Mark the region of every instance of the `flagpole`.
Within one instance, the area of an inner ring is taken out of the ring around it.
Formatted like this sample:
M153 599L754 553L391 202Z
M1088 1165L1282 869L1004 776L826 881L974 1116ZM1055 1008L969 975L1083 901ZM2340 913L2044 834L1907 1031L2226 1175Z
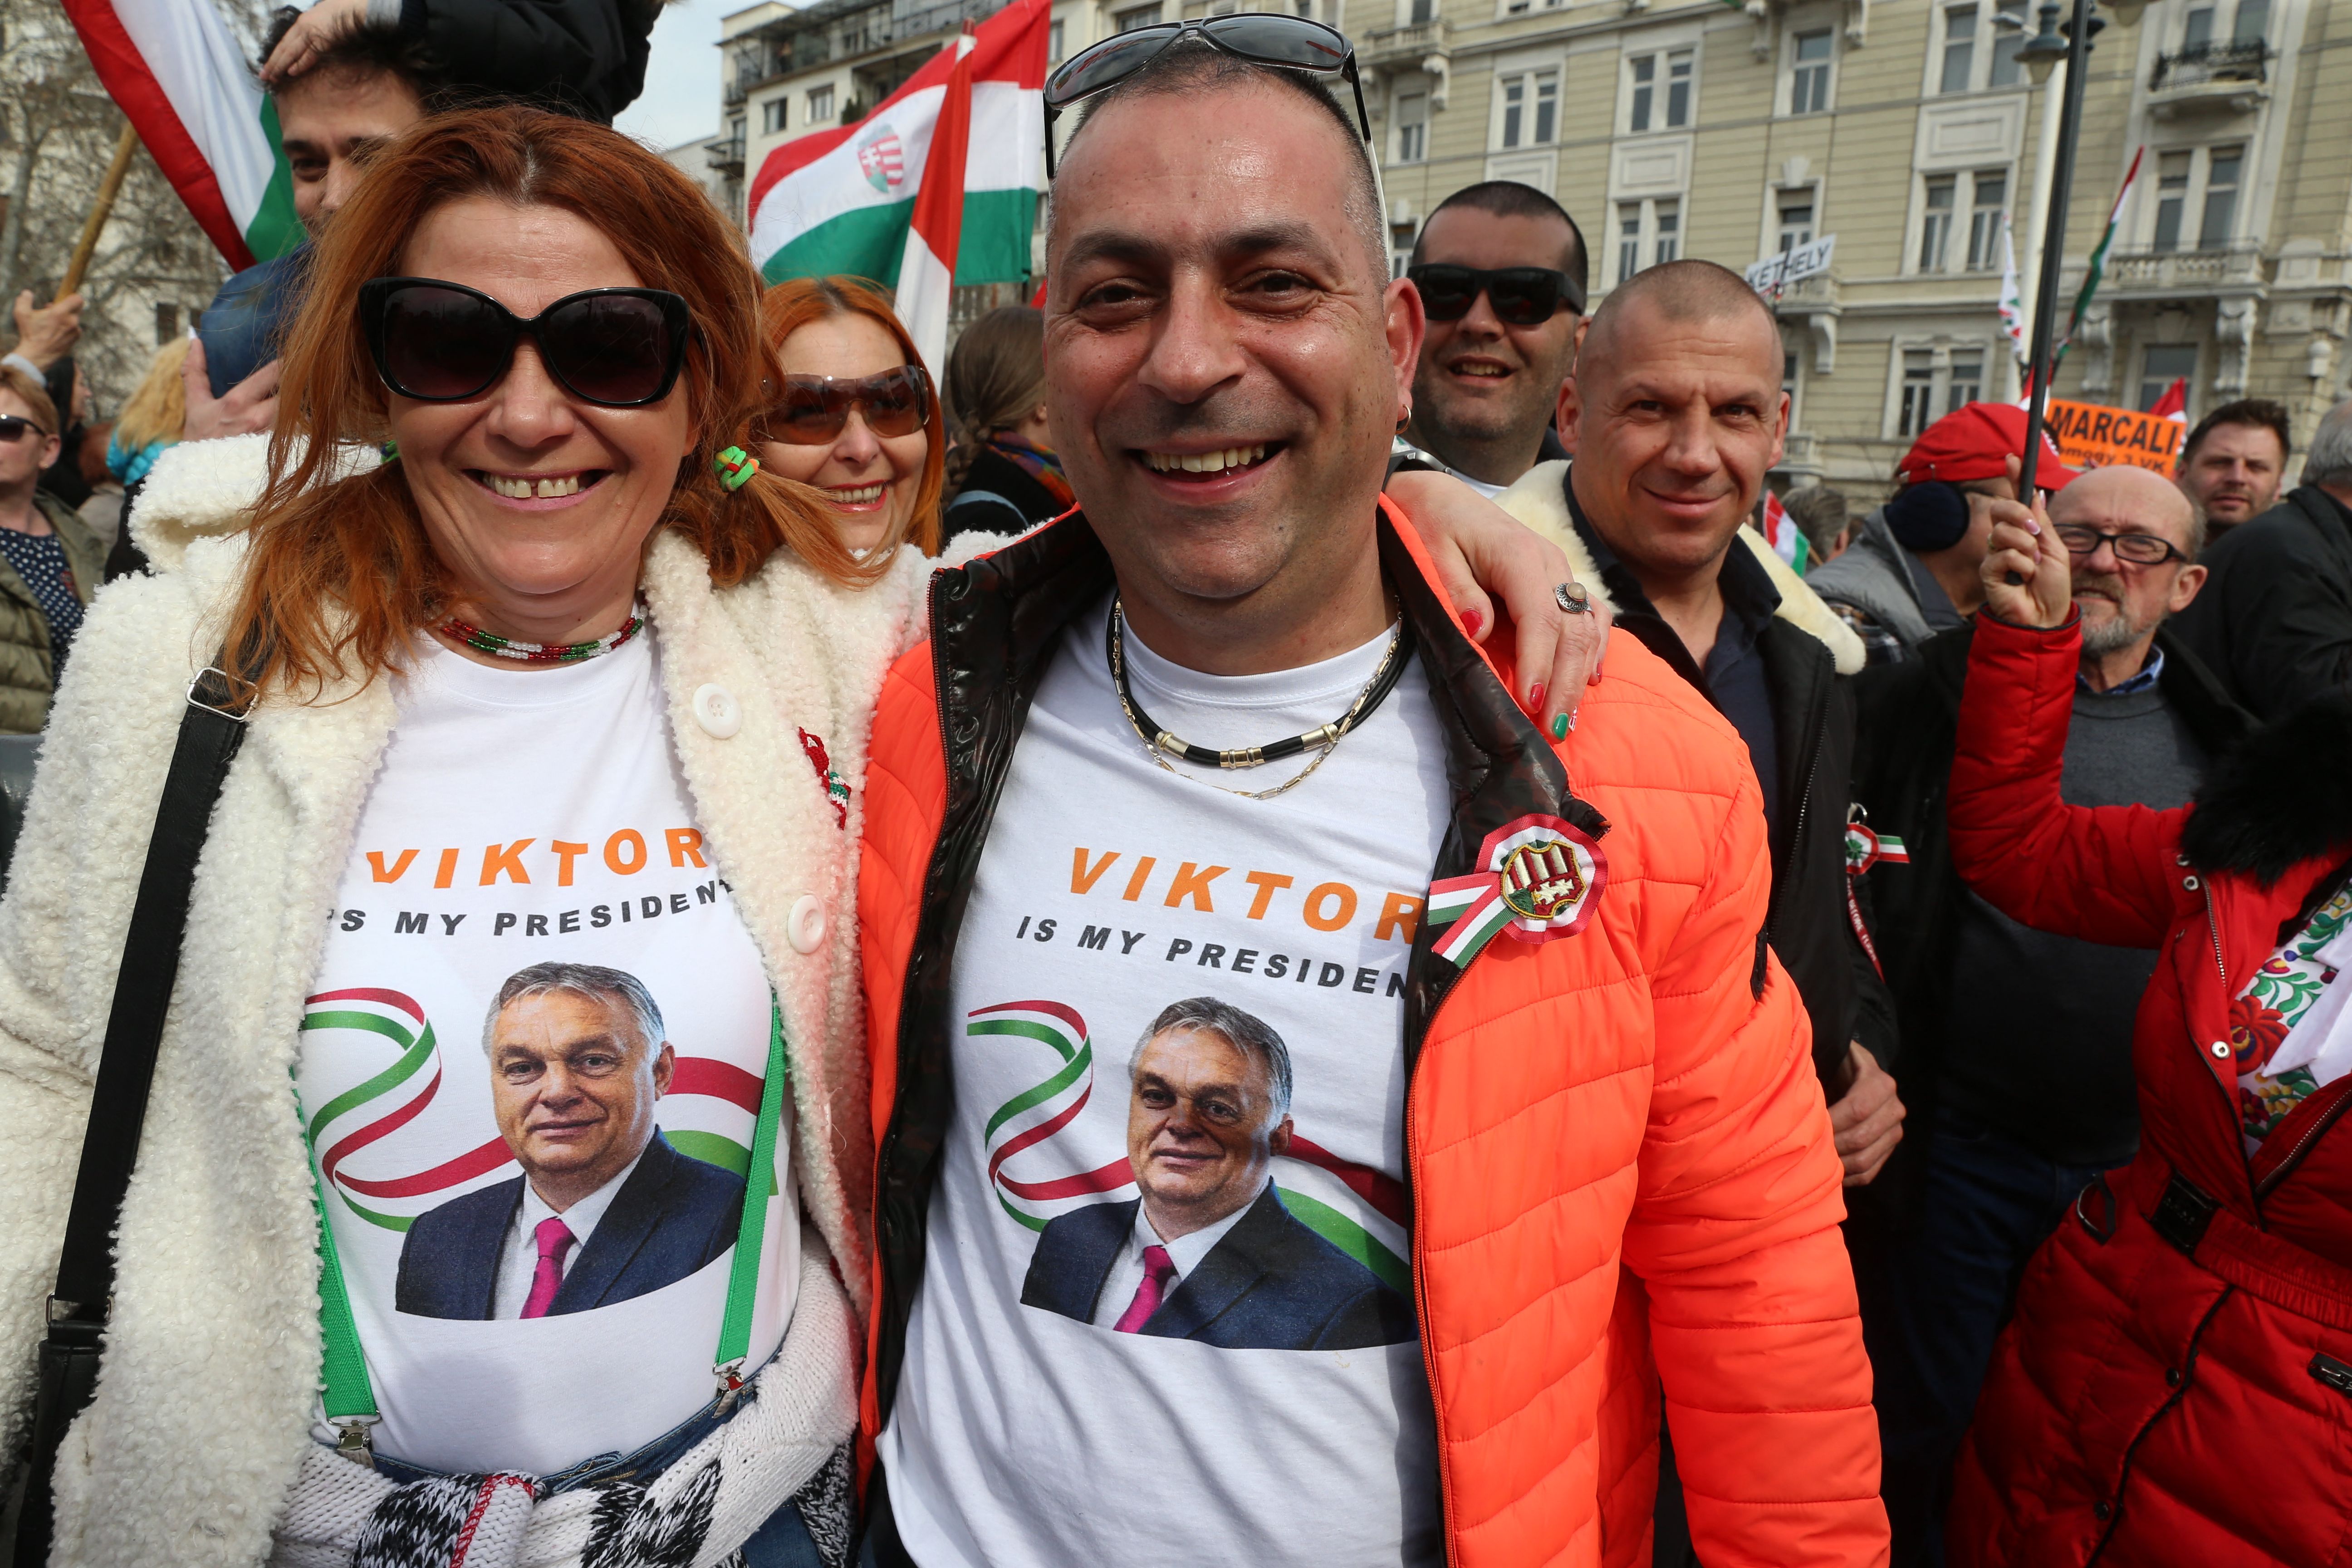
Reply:
M57 293L60 299L79 290L100 237L125 178L138 139L133 127L126 119L110 164Z

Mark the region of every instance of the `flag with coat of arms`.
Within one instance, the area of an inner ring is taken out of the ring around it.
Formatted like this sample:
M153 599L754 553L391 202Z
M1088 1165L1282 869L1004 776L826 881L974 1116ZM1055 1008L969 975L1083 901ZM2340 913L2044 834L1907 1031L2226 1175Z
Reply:
M871 279L894 289L898 311L935 374L944 357L950 288L1029 278L1035 207L1045 184L1043 107L1051 0L1016 0L941 51L867 116L850 127L804 135L774 149L762 163L749 192L751 249L767 281L840 273Z

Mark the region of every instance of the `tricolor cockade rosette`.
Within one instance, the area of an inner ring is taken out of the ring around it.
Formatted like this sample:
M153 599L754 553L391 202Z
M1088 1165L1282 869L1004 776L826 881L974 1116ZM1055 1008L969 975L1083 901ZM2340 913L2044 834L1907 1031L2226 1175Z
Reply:
M1606 857L1591 837L1556 816L1528 814L1491 833L1481 847L1474 873L1436 881L1431 887L1425 917L1433 927L1451 926L1434 943L1435 953L1463 967L1496 935L1507 930L1519 942L1540 942L1577 933L1588 921L1608 878Z

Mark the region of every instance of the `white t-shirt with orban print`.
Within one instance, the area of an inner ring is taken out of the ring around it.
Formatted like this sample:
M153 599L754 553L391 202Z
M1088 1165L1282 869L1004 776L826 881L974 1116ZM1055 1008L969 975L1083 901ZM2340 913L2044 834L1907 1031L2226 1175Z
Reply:
M770 993L757 950L702 847L664 710L652 633L605 656L557 669L489 668L430 646L396 686L397 726L362 812L306 1018L297 1087L382 1421L377 1450L430 1469L550 1474L601 1454L634 1451L695 1414L714 1397L713 1368L770 1042ZM669 1054L666 1092L651 1097L657 1049L626 1060L580 1044L605 1018L625 1058L629 1012L558 991L530 994L503 1011L498 1038L537 1039L602 1086L553 1100L539 1131L515 1121L523 1152L598 1138L630 1163L564 1210L578 1237L558 1258L561 1289L541 1316L522 1318L538 1267L537 1224L555 1213L526 1174L494 1089L489 1007L509 977L551 963L635 976L658 1013ZM800 1229L782 1139L767 1209L750 1366L772 1354L791 1314Z
M880 1451L902 1543L924 1568L1093 1568L1113 1563L1442 1563L1433 1420L1412 1298L1403 1121L1402 974L1449 808L1441 731L1419 666L1305 784L1270 801L1238 799L1156 767L1119 711L1104 654L1108 601L1073 624L1039 689L994 816L956 950L955 1094L900 1379ZM1238 679L1206 677L1159 658L1128 637L1131 686L1153 721L1199 745L1238 748L1307 731L1342 714L1379 665L1387 637L1315 667ZM1265 789L1297 771L1297 759L1238 773L1193 769L1226 785ZM1291 1080L1286 1130L1279 1112L1279 1062ZM1181 1021L1143 1040L1174 1003Z

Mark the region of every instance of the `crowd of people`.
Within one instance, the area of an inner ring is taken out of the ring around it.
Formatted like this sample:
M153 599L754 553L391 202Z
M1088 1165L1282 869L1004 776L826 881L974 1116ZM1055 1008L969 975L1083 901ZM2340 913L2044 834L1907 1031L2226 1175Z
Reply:
M2024 463L2025 411L1971 403L1926 429L1866 512L1820 485L1787 496L1811 563L1800 573L1759 528L1790 415L1772 308L1712 262L1662 263L1591 301L1582 231L1544 192L1492 180L1447 199L1393 280L1374 170L1328 28L1268 16L1244 38L1169 23L1074 57L1046 87L1075 121L1057 160L1042 305L990 311L929 367L877 283L842 277L761 284L728 221L683 174L606 123L641 86L649 16L610 0L331 0L279 16L257 64L284 132L307 244L236 279L106 422L70 366L81 301L22 300L0 389L0 729L44 741L0 915L0 1432L26 1461L16 1561L83 1565L698 1564L1060 1568L1153 1558L1453 1565L2327 1563L2347 1529L2337 1439L2352 1394L2351 1025L2340 1026L2352 829L2328 761L2352 732L2352 404L2321 420L2296 486L2285 410L2229 402L2188 430L2177 473ZM194 839L106 1302L53 1296L100 1063L120 1051L167 838ZM66 1408L35 1351L61 1321L103 1334L95 1394ZM191 799L192 724L226 711L245 742Z

